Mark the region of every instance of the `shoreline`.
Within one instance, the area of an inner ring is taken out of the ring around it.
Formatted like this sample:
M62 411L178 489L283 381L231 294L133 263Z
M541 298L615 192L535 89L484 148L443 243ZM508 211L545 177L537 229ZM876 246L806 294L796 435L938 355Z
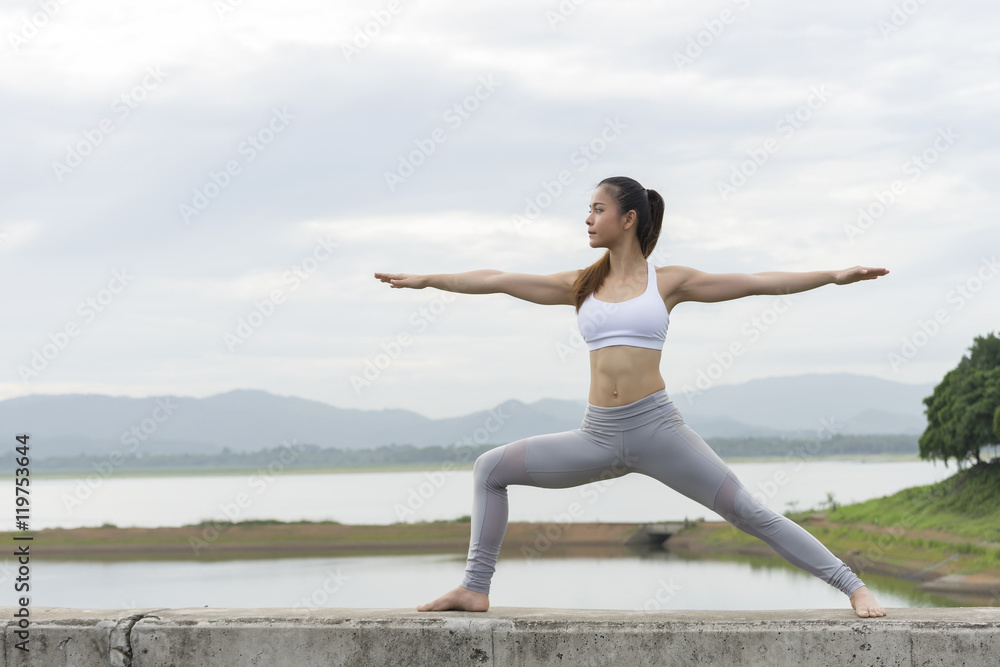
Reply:
M60 470L44 470L45 462L43 458L33 464L31 476L36 479L84 479L89 476L125 478L258 475L268 472L265 465L253 467L175 468L128 470L117 470L110 474L102 474L95 468L79 468ZM443 461L437 463L347 467L340 466L305 468L283 468L275 473L285 475L373 473L384 472L420 472L441 470L446 464L449 470L471 471L475 461L461 462ZM826 461L872 463L899 462L928 462L917 454L843 454L823 457L807 457L806 462L822 462ZM793 459L799 462L802 458L787 456L762 456L722 457L728 463L766 463L787 462ZM13 469L1 472L3 479L12 480Z
M221 560L311 556L364 556L467 552L470 526L467 520L379 525L342 524L331 522L247 522L232 524L206 524L158 528L56 528L33 532L32 555L34 559L60 561ZM988 568L974 565L975 557L966 550L974 541L937 531L913 531L906 537L925 549L895 538L885 526L828 523L822 514L813 514L798 522L860 575L872 573L916 581L918 589L929 592L981 595L1000 602L1000 567ZM640 533L645 523L598 523L510 522L501 549L501 557L633 557L638 553L662 549L687 557L748 556L789 564L764 542L743 533L725 521L675 522L679 529L660 546L646 541ZM1000 543L983 546L1000 550ZM945 551L955 551L949 558L942 558ZM6 532L7 539L18 533Z

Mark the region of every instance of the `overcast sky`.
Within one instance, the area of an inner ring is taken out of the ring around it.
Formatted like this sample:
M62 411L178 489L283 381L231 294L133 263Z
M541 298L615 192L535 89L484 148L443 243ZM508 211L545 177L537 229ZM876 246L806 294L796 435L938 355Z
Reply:
M46 2L3 3L0 247L2 300L0 398L57 393L206 396L243 387L363 409L406 408L434 417L459 415L510 399L588 398L589 362L572 306L539 306L504 296L393 289L373 278L373 272L452 273L483 268L540 274L587 267L605 251L589 247L585 224L592 188L606 176L628 175L663 194L667 209L653 264L679 264L714 273L833 270L860 264L891 269L882 279L795 294L786 304L764 295L715 304L683 303L673 309L661 367L668 391L814 372L852 372L905 382L935 382L1000 321L997 124L1000 101L1000 8L992 2L536 2L221 0ZM742 353L726 360L723 353L738 342Z

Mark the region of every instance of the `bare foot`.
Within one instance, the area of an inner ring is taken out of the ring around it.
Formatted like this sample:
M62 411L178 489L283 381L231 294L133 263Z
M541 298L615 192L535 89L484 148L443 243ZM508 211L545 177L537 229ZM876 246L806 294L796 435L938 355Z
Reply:
M476 611L487 611L489 607L489 599L487 594L474 591L459 586L431 602L416 607L418 611L438 611L453 610Z
M858 617L870 617L885 616L886 612L876 601L873 595L866 586L862 586L853 593L850 597L851 603Z

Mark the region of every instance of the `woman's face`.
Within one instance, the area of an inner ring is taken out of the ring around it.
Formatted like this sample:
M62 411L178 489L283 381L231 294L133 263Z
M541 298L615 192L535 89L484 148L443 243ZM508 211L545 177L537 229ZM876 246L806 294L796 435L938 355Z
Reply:
M601 186L596 189L591 197L590 208L590 213L586 219L591 247L607 247L609 243L618 237L621 233L624 222L619 215L617 204L607 188Z

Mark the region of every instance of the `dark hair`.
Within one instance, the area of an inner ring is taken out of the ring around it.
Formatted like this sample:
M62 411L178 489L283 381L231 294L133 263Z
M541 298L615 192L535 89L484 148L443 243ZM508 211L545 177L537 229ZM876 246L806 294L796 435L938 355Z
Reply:
M643 188L638 182L628 177L619 176L604 178L595 188L605 185L615 200L621 216L634 209L637 215L636 232L643 257L648 258L655 247L661 230L664 207L664 200L655 190ZM585 299L602 285L610 270L610 248L599 260L582 271L576 280L573 287L574 304L577 312Z

